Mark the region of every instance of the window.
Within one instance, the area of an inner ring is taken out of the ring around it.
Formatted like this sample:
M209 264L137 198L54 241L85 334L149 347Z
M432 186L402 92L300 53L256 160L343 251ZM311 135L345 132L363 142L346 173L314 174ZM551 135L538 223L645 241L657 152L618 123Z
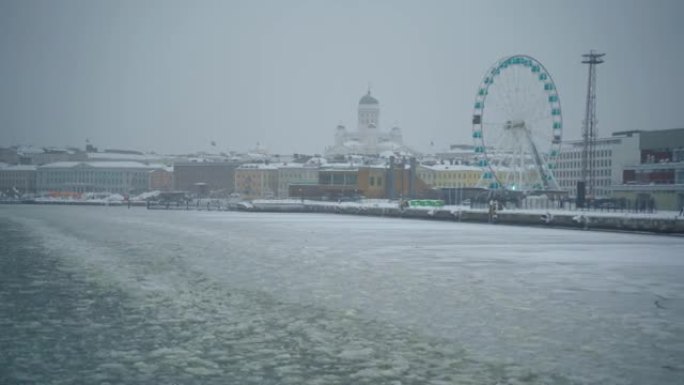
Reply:
M375 178L372 176L370 176L369 184L370 186L374 186L375 184Z

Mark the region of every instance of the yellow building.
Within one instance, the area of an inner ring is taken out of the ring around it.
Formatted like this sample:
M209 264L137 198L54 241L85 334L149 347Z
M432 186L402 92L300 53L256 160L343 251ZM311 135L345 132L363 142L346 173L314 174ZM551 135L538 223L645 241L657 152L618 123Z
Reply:
M234 179L235 187L235 192L239 193L244 199L275 198L278 190L278 169L280 165L268 164L244 164L235 169Z
M387 198L387 193L386 178L389 170L384 166L378 166L374 167L370 166L371 167L359 167L357 184L359 189L366 198L376 199L381 198Z
M425 165L418 166L417 174L420 179L429 186L433 188L443 188L476 187L480 179L482 172L480 167L462 165L442 164L436 164L431 166Z

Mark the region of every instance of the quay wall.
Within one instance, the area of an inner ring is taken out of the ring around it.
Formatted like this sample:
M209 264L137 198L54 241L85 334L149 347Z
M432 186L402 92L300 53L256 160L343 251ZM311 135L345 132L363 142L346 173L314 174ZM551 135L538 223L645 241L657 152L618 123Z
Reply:
M276 206L256 205L241 210L260 212L309 212L346 214L431 220L436 220L513 225L601 230L644 232L671 234L684 234L684 217L642 216L636 214L618 213L612 214L585 212L581 211L569 213L552 211L537 213L510 211L499 211L494 218L490 218L489 214L486 210L466 209L453 210L436 208L431 210L421 209L408 209L402 210L397 207L379 207L349 206L333 204L328 205L314 204L302 204L289 208L285 205Z
M237 210L255 212L284 212L329 213L348 215L359 215L413 219L453 221L463 222L545 227L568 228L591 230L626 231L684 235L684 217L674 215L670 216L658 215L642 215L634 213L607 213L584 211L569 212L565 211L545 211L533 212L500 210L493 219L486 210L463 208L454 209L440 208L408 208L403 210L398 207L384 205L370 206L332 203L324 204L320 202L306 203L272 203L262 201L257 202L226 203L214 202L198 204L147 204L147 209L186 210L207 210L214 211ZM42 202L32 201L21 203L47 204L121 206L127 206L119 202ZM135 202L130 206L137 206L144 203Z

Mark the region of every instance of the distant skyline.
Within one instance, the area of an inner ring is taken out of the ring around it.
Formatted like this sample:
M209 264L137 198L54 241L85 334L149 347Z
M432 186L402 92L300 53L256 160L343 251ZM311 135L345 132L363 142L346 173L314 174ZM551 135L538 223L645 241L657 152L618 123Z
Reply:
M444 150L451 144L470 144L472 107L479 82L487 69L501 57L526 53L542 62L556 81L563 109L564 140L580 139L586 93L587 69L580 56L592 49L607 53L597 72L597 112L599 136L605 137L616 131L684 128L683 89L684 2L675 0L529 1L185 1L175 0L153 1L16 1L0 0L0 147L23 144L85 147L86 139L99 148L120 148L167 153L203 151L247 151L259 143L274 153L321 153L334 142L335 127L341 123L355 129L357 103L370 85L381 106L380 125L384 131L395 125L402 127L405 143L420 151Z

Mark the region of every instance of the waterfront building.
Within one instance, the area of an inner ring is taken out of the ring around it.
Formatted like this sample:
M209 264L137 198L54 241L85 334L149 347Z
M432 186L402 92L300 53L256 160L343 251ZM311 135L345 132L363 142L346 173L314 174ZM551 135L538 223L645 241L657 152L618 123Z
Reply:
M174 184L175 190L200 193L200 190L210 192L217 192L222 191L227 195L231 193L235 190L235 170L240 164L236 162L222 162L176 162L173 164Z
M318 183L314 185L292 184L289 189L291 196L297 196L308 199L333 200L344 200L364 198L371 199L391 199L432 198L437 197L438 193L432 189L416 176L417 163L415 159L405 160L398 160L392 157L384 164L373 164L358 165L351 163L345 163L329 164L321 168L318 173Z
M312 162L308 163L290 163L281 165L278 169L278 173L277 180L278 180L277 197L280 198L301 197L302 194L298 194L298 190L293 191L291 196L290 190L290 186L295 185L314 185L318 183L319 175L319 164Z
M478 167L458 164L439 163L432 165L419 165L417 173L418 177L428 185L434 188L455 188L476 187L479 181L482 173L482 168Z
M623 199L633 203L634 207L646 207L661 210L680 210L684 205L684 128L663 130L634 132L639 136L639 143L638 160L625 166L622 171L622 182L611 186L613 197Z
M174 189L174 176L173 167L167 167L165 166L149 171L149 185L148 190L153 191L170 191Z
M247 163L241 165L234 170L234 191L239 194L244 199L266 199L276 198L278 191L278 181L279 169L282 164L262 163Z
M7 196L19 196L28 193L34 193L36 190L36 166L30 165L5 165L4 167L0 167L0 193Z
M372 199L388 198L388 191L390 180L388 180L388 166L384 165L376 165L374 166L363 166L358 169L357 187L360 192L365 198Z
M423 181L418 175L419 167L415 159L397 159L391 158L387 165L360 166L358 173L358 189L364 197L374 199L395 199L434 198L438 196L437 191Z
M148 165L136 162L56 162L37 167L36 177L36 190L40 193L48 193L52 192L69 193L101 192L116 193L124 195L141 193L147 191L149 187L150 172L157 169L163 169L163 165Z
M597 139L592 147L594 161L593 174L588 177L593 180L593 197L588 187L587 192L589 198L598 199L611 198L625 200L633 204L642 205L646 202L653 202L658 209L677 209L684 204L684 143L684 129L668 129L649 131L637 130L633 131L615 132L611 137ZM577 182L581 180L583 142L579 140L565 142L554 174L561 188L569 192L571 196L576 196Z
M336 200L348 198L353 198L359 195L358 186L358 167L350 164L327 165L328 166L319 170L319 178L318 183L320 198L326 200Z
M616 132L611 137L596 139L591 149L592 156L588 157L593 160L593 173L587 177L591 181L587 183L587 197L591 199L597 199L609 197L612 191L611 186L622 183L622 171L625 166L638 162L639 156L639 132L634 130L629 132ZM582 156L584 145L583 140L563 141L561 153L554 171L554 175L561 189L568 192L571 197L577 197L577 182L582 180ZM590 183L594 188L589 187Z

